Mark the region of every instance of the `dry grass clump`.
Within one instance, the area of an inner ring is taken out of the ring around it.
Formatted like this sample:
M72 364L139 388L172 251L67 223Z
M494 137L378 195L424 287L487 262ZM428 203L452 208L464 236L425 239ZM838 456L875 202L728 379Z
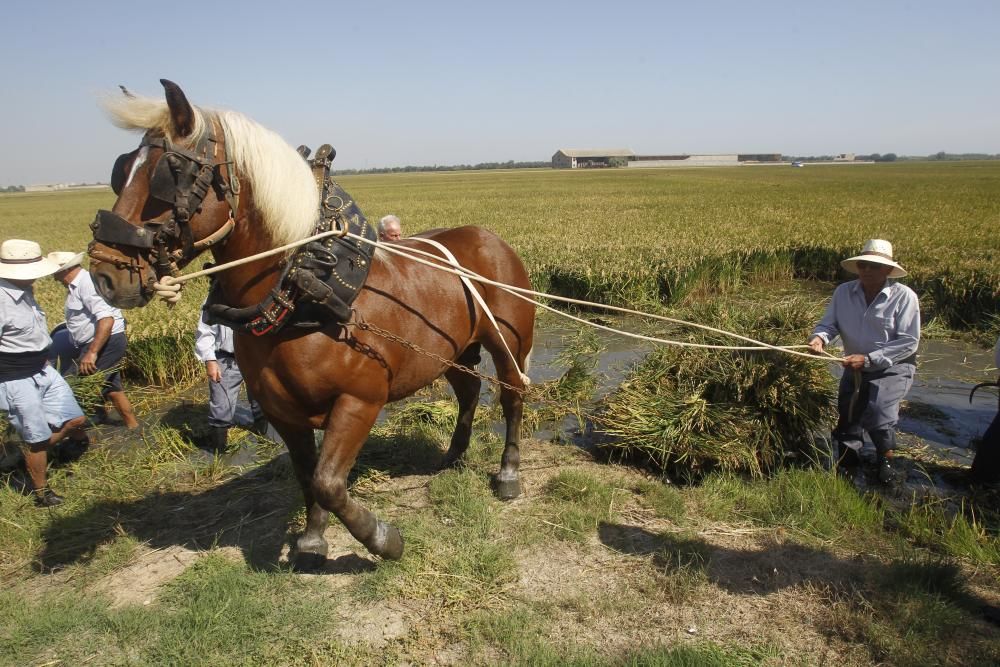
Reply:
M601 447L622 457L647 462L668 473L685 476L698 475L713 469L742 472L758 477L773 468L792 452L815 460L813 435L834 417L832 380L824 363L771 351L743 352L670 347L656 350L639 363L618 389L606 399L600 421L610 439ZM787 301L760 312L716 307L694 319L704 322L726 321L718 326L741 332L771 344L801 343L809 326L816 320L813 308L801 301Z

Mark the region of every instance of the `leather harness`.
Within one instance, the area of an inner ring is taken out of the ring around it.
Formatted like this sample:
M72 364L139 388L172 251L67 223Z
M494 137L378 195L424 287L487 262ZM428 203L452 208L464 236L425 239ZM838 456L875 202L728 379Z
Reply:
M311 236L337 230L340 234L300 246L285 264L277 285L261 303L245 308L234 308L224 304L218 283L213 284L206 306L207 320L258 336L277 332L287 325L305 328L319 328L332 321L343 322L351 317L351 305L364 283L370 269L374 246L346 237L348 232L372 241L376 241L376 234L355 202L328 174L336 152L329 144L323 144L310 164L320 193L319 215ZM311 150L301 145L298 150L305 160Z
M240 185L227 154L223 160L218 159L219 145L214 121L192 150L174 144L165 137L147 133L136 150L119 156L113 168L111 182L115 194L120 195L125 183L124 167L144 147L157 147L163 149L149 182L149 196L172 206L172 216L167 220L148 221L136 226L112 211L99 210L91 224L94 240L88 245L88 254L94 259L115 265L117 269L142 274L138 262L129 262L105 254L96 249L96 243L134 248L149 255L157 277L178 275L180 268L188 263L201 251L225 239L234 229ZM220 230L199 241L194 241L189 224L192 212L197 212L211 187L219 188L230 208L229 218ZM178 240L181 246L178 250L170 251L168 247ZM222 175L222 166L226 167L228 181Z
M87 253L95 259L142 276L138 260L130 262L97 251L95 242L137 249L148 256L158 279L167 275L174 276L202 250L226 239L235 226L240 185L228 155L218 160L219 145L214 122L192 151L176 145L164 137L146 134L138 150L118 157L112 173L112 187L119 196L125 184L124 167L145 146L162 148L163 154L155 166L149 182L149 196L172 206L172 216L167 220L148 221L136 226L112 211L99 210L91 227L94 236ZM212 285L206 305L207 320L258 336L277 332L287 325L317 329L332 321L342 322L351 318L350 306L366 280L375 246L345 237L349 232L375 242L376 234L354 201L328 174L336 151L326 143L309 163L320 194L319 214L312 235L338 230L341 234L300 246L285 262L277 285L261 303L243 309L225 305L217 282ZM212 186L222 193L230 207L229 219L219 230L202 240L194 241L189 222ZM300 145L298 152L306 160L311 150ZM179 249L170 252L169 247L180 243ZM224 165L228 181L221 173Z

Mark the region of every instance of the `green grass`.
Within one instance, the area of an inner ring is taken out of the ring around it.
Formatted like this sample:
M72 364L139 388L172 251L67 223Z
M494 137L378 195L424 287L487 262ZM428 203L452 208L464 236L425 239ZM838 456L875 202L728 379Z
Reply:
M552 619L549 613L521 606L508 611L475 615L464 625L476 654L493 656L487 660L474 660L473 664L501 664L510 665L596 667L623 665L635 667L721 667L771 664L782 655L770 646L750 647L727 647L704 641L686 646L659 646L655 638L646 639L644 645L618 655L592 645L600 637L555 636L549 629Z
M279 573L255 572L220 555L209 553L164 587L153 605L114 608L106 598L81 591L44 594L29 600L6 591L0 593L0 653L5 664L36 664L60 661L67 664L195 664L292 665L307 660L328 663L346 659L361 665L366 653L340 644L327 633L337 624L335 600L322 593L313 582Z
M583 470L570 469L559 472L548 481L544 491L548 502L539 517L545 530L562 539L583 543L595 536L599 523L617 518L620 504L628 492Z
M428 490L431 502L431 508L397 523L405 539L405 553L400 561L382 563L376 571L365 575L359 586L359 594L364 600L389 599L432 599L449 606L469 607L489 603L517 574L510 546L504 538L499 519L500 503L492 497L486 477L470 470L442 472L431 480Z

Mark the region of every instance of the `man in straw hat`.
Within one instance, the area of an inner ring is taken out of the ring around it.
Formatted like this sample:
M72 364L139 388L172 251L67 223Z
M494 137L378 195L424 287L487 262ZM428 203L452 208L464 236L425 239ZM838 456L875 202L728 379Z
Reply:
M832 437L838 446L838 465L849 467L858 465L863 441L863 430L867 431L877 451L878 479L887 484L894 480L893 459L896 442L895 431L900 403L913 382L920 331L919 301L912 289L893 280L906 275L906 271L894 260L891 242L873 238L866 242L861 254L841 261L843 268L859 277L837 287L823 317L810 336L809 347L818 355L838 334L842 340L845 355L841 361L845 369L838 391L839 420Z
M35 502L38 506L49 507L60 504L63 500L47 487L47 450L67 437L84 446L88 439L83 429L86 420L70 388L60 374L48 364L48 351L51 341L45 315L34 298L32 286L36 279L55 273L59 268L58 264L42 255L38 244L31 241L12 239L0 243L0 408L26 444L25 462L35 493Z
M54 277L67 288L65 311L66 327L53 333L53 343L50 353L50 361L59 360L60 371L64 376L74 374L88 375L100 371L107 372L101 392L104 401L110 401L120 415L126 428L133 429L139 425L129 400L124 392L119 367L126 351L125 321L120 310L109 305L96 290L90 274L80 265L84 252L50 252L48 258L60 266ZM103 406L97 410L100 417L106 416Z

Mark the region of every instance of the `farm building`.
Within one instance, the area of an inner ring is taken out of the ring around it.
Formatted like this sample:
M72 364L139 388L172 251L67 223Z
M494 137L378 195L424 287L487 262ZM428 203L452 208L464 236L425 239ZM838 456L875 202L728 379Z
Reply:
M616 166L621 163L635 158L635 153L628 149L560 149L552 157L552 168L586 168Z
M634 161L628 162L628 167L633 168L662 167L722 166L739 166L738 154L716 154L704 155L669 155L647 156L637 156Z
M637 155L628 149L606 149L602 150L586 149L560 149L552 157L552 168L585 168L619 166L626 166L630 168L666 167L723 166L736 166L745 163L781 162L781 155L777 153L753 154L691 154L669 155Z

